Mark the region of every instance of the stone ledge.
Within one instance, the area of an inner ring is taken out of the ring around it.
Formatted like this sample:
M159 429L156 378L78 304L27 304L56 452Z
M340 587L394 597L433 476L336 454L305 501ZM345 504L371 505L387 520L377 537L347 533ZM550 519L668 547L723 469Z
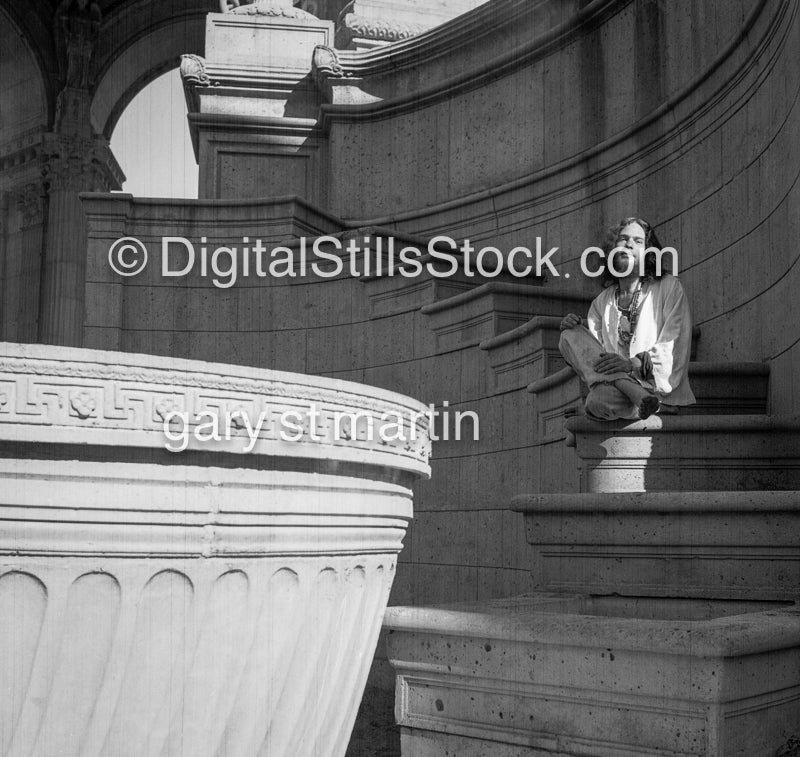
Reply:
M583 491L605 492L624 491L656 491L800 489L800 418L744 414L740 415L701 415L653 416L643 421L598 423L583 417L568 418L566 425L581 460L581 486Z
M527 538L533 553L532 576L536 590L646 596L787 600L800 597L800 491L731 491L727 492L665 492L645 493L533 494L514 497L511 507L524 515Z
M570 301L562 291L535 283L526 284L499 282L492 282L475 287L468 291L423 307L421 312L430 317L431 327L436 334L438 351L442 352L478 344L524 324L534 315L553 315L563 317L568 311ZM572 292L571 297L579 296Z
M528 322L516 328L481 342L480 348L486 351L494 372L496 389L502 391L524 387L532 378L540 380L557 371L565 365L558 348L561 315L543 315L537 314ZM556 296L573 308L586 310L592 297L575 292L548 287L542 291L549 296Z
M442 757L450 746L462 757L542 757L546 755L589 754L599 757L650 756L717 757L736 753L753 757L770 757L796 725L800 695L796 672L800 669L800 616L794 608L767 610L759 603L661 603L664 614L653 616L647 602L633 603L610 597L536 595L505 600L427 608L388 608L385 618L389 658L397 673L397 719L403 730L403 752L418 757ZM769 712L769 729L751 727Z

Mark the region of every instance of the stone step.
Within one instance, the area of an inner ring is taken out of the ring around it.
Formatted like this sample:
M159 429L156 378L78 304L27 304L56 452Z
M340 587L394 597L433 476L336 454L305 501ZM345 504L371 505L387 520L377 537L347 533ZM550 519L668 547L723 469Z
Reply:
M532 575L535 589L543 591L640 596L728 598L777 600L800 598L800 491L731 491L727 492L692 492L541 494L519 495L512 500L512 508L524 515L526 534L533 553Z
M580 490L586 492L682 491L783 490L800 489L800 417L752 415L656 415L641 421L596 422L582 416L567 419L568 444L573 444L580 459Z
M422 307L421 312L430 318L430 325L436 335L437 349L442 352L478 344L486 340L525 324L533 316L555 316L559 319L578 306L585 307L586 298L578 293L554 287L538 286L533 279L529 284L500 282L492 282L478 286L468 291Z
M389 607L384 618L389 659L397 675L396 718L402 729L402 754L429 757L534 757L578 755L601 757L720 757L724 755L771 757L797 726L800 661L800 616L795 605L732 601L538 595L438 607Z
M474 271L467 272L462 263L455 272L450 273L451 264L447 261L437 260L429 253L430 248L460 257L460 253L453 253L452 248L441 244L434 245L426 238L380 226L361 226L336 236L341 236L344 242L353 237L362 245L365 238L369 240L370 250L381 250L381 271L360 277L359 281L364 284L370 301L370 317L374 319L416 310L443 301L490 283L498 283L540 287L544 282L543 277L532 276L521 279L505 271L491 278ZM411 248L420 254L408 253L424 267L417 276L404 276L399 272L403 265L399 255L404 248ZM460 245L463 240L454 240Z
M769 364L750 362L723 363L719 362L690 362L689 367L690 382L698 403L681 410L681 415L715 415L723 412L727 415L764 414L768 411ZM566 366L528 384L528 391L534 395L535 408L540 435L544 441L552 441L563 437L565 417L581 412L587 390L570 367ZM564 363L559 354L557 359L553 357L550 364Z

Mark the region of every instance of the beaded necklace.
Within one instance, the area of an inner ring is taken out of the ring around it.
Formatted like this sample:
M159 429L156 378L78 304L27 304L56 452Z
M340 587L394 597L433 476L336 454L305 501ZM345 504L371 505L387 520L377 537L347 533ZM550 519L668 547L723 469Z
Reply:
M618 286L615 292L615 304L620 314L618 326L618 336L621 343L629 348L638 321L640 304L640 299L642 288L642 281L640 279L632 295L628 307L624 308L619 305L619 298L620 292Z

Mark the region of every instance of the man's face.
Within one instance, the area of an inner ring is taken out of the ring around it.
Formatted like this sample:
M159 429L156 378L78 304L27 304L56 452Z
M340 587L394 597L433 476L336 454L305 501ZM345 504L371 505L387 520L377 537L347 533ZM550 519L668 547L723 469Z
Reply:
M627 269L632 264L628 261L632 260L634 268L637 272L641 270L645 251L646 232L640 224L634 222L627 225L619 232L615 245L617 249L615 255L614 267L621 272Z

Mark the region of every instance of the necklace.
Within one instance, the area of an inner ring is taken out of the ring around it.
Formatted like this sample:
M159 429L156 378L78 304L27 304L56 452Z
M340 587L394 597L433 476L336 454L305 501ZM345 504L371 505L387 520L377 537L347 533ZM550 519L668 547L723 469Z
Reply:
M628 307L624 308L619 305L620 290L617 286L615 293L615 304L620 315L618 326L618 336L621 343L629 347L633 337L638 319L639 313L640 299L642 288L642 283L640 279L631 297Z

